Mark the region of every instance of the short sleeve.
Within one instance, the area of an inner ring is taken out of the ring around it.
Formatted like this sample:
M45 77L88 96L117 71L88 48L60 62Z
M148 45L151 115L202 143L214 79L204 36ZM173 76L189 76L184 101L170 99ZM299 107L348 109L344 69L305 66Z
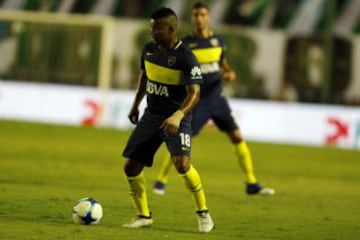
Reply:
M194 54L189 50L185 52L187 53L185 55L184 53L183 70L184 80L186 84L195 84L193 83L201 84L202 82L202 75L200 65L197 60Z

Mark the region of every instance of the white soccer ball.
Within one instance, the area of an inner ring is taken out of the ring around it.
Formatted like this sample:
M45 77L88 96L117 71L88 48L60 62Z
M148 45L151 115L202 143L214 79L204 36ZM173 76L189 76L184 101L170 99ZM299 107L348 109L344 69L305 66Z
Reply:
M98 224L102 218L103 214L103 212L102 207L98 201L93 198L89 197L87 197L81 199L75 203L73 207L72 216L74 222L78 224L87 225L94 224Z

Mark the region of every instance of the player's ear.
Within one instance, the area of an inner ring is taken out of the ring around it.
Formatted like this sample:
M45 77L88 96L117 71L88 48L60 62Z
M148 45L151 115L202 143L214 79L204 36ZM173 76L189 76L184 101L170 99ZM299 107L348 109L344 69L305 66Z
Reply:
M175 27L171 25L169 28L170 33L175 34L176 30L176 28Z

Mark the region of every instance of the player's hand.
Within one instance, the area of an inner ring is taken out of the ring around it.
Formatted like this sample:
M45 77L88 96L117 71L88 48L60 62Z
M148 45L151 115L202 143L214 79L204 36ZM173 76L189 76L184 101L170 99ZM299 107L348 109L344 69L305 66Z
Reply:
M231 83L235 83L236 81L236 73L232 70L227 70L229 71L224 71L223 73L223 77L227 82Z
M138 123L139 111L137 108L132 108L129 113L128 116L129 119L131 123L135 124L136 125Z
M184 116L184 114L181 110L177 110L176 112L172 114L169 118L165 119L161 125L160 128L162 128L164 132L168 135L174 135L177 133L180 126L181 121Z

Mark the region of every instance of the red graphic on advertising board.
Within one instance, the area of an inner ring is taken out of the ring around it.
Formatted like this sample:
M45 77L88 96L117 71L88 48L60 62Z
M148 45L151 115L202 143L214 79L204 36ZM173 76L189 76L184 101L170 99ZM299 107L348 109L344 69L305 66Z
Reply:
M88 98L85 102L85 105L90 111L89 115L85 117L82 121L82 125L85 126L92 126L96 125L101 114L101 106L97 101L89 99Z
M335 131L330 134L329 133L326 137L326 144L329 145L336 145L339 141L340 139L345 138L345 139L349 137L349 124L336 118L331 117L327 119L328 124L332 127Z

